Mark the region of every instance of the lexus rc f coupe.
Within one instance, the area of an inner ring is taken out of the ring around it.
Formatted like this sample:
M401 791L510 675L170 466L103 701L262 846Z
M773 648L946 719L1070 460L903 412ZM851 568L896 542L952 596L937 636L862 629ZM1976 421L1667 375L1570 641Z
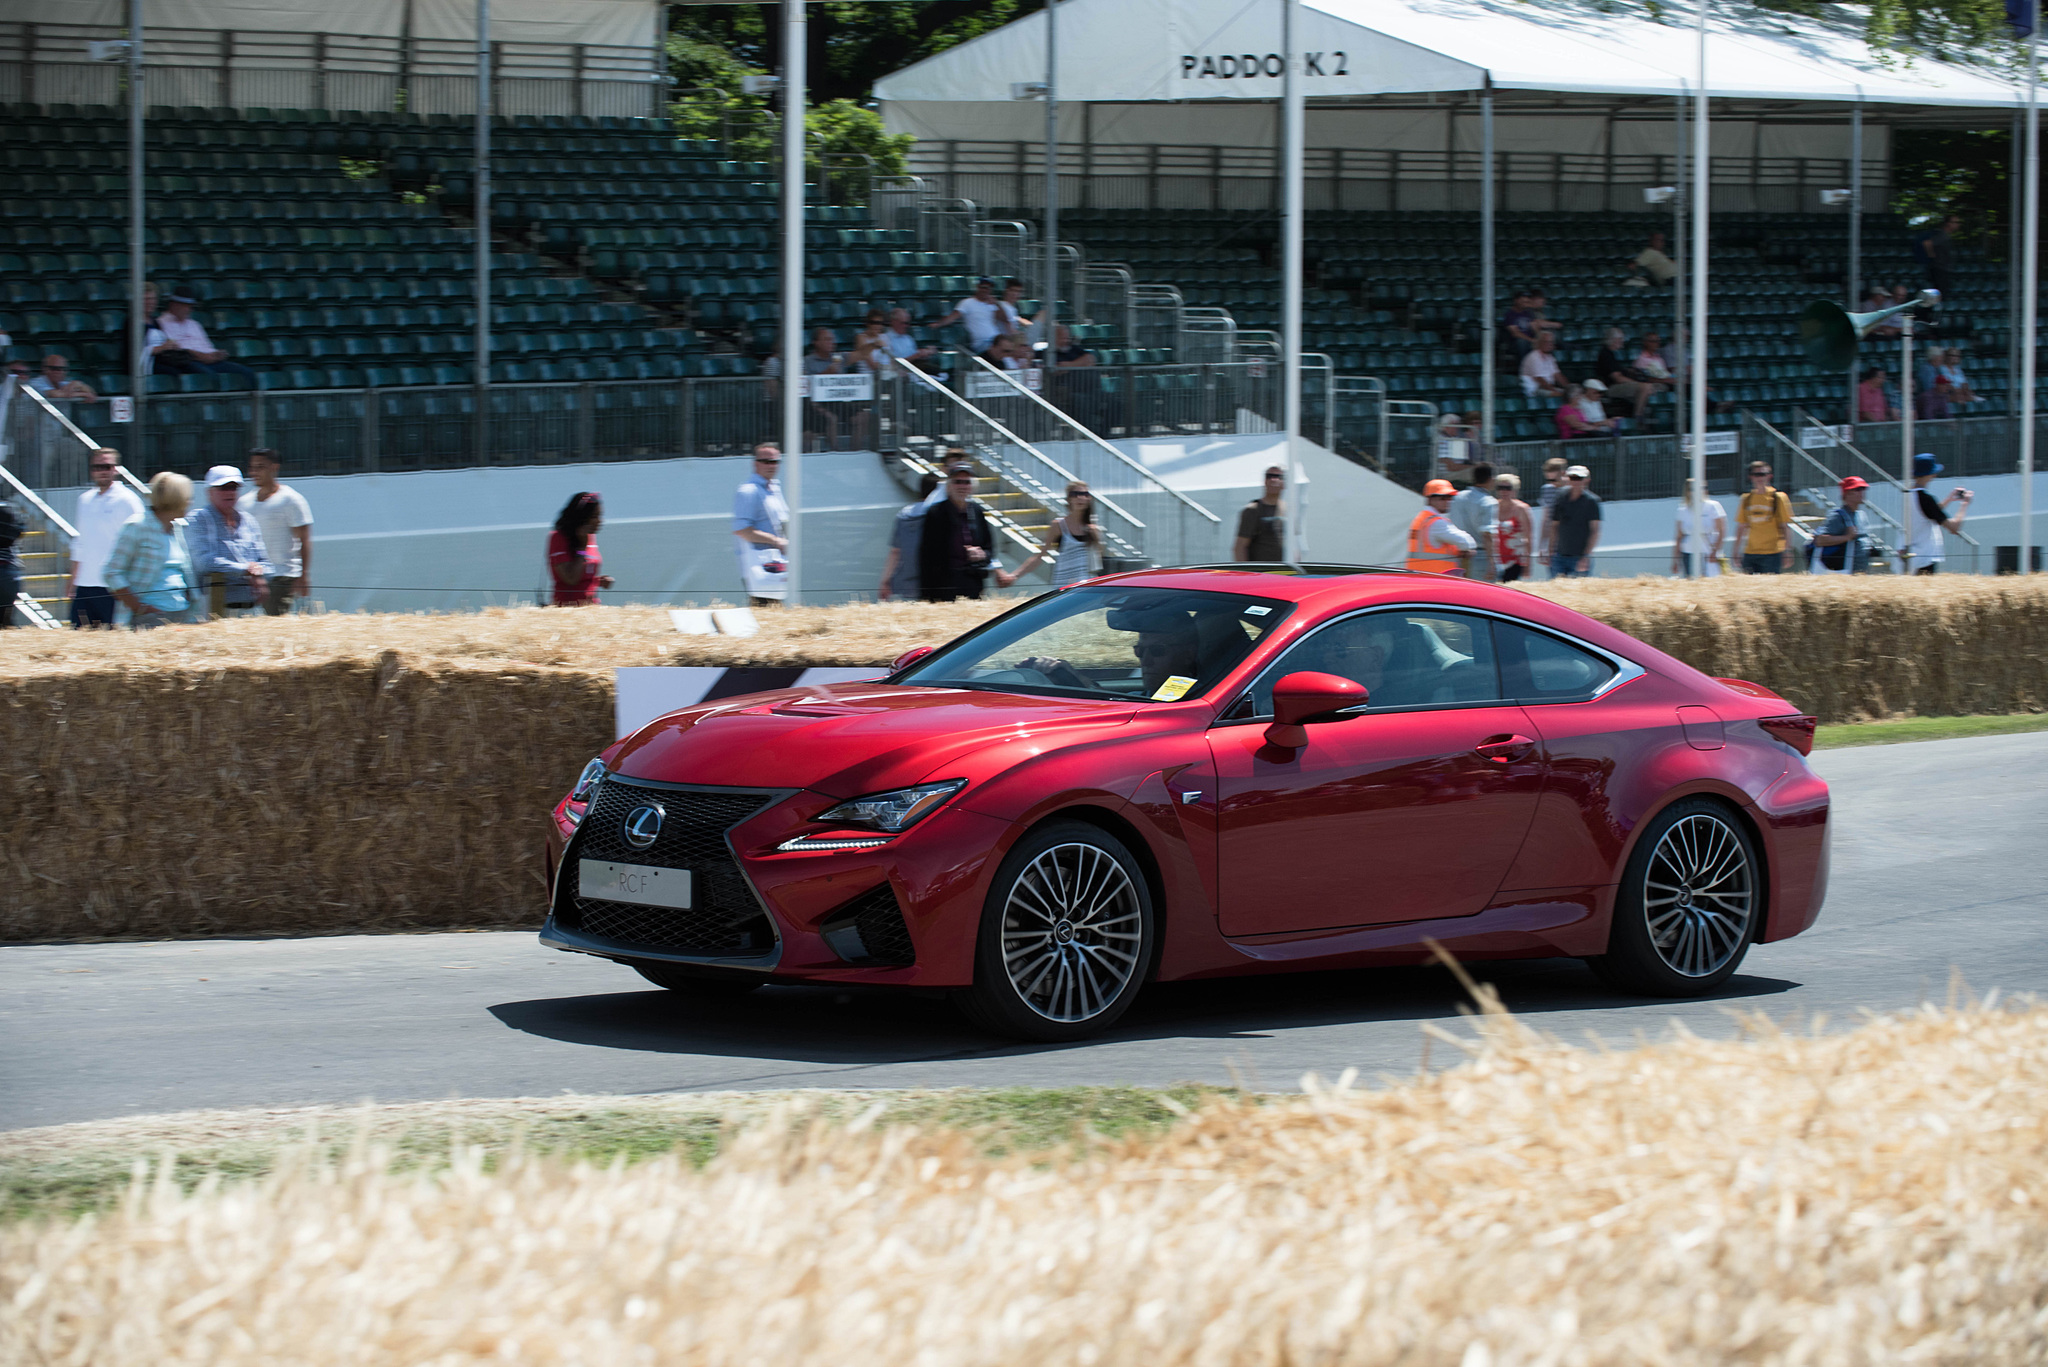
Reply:
M864 983L946 990L986 1030L1040 1042L1080 1038L1114 1023L1148 981L1419 963L1438 945L1464 960L1579 956L1613 987L1661 997L1706 994L1731 977L1752 943L1794 936L1815 920L1827 880L1829 790L1806 762L1816 722L1763 686L1709 676L1589 617L1524 592L1438 575L1363 567L1227 565L1119 574L1032 599L945 645L908 651L882 679L726 698L662 715L601 753L552 812L547 853L552 900L543 945L617 960L662 987L711 997L773 983Z

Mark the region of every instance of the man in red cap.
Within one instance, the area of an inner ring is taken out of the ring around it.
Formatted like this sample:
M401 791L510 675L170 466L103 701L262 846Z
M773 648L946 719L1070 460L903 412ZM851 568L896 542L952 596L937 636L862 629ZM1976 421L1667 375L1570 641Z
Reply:
M1869 543L1860 512L1869 487L1866 480L1849 475L1839 482L1841 504L1832 510L1813 540L1814 547L1812 568L1815 573L1854 574L1866 572L1869 555Z
M1428 506L1417 514L1410 525L1405 567L1414 571L1461 575L1477 545L1473 537L1450 522L1447 514L1457 489L1446 479L1433 479L1424 485L1423 493Z

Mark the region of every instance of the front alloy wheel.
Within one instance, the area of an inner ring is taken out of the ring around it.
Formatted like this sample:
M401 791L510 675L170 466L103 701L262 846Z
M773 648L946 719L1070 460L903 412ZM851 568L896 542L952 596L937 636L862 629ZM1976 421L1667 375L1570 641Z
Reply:
M1761 866L1748 833L1727 809L1714 801L1694 799L1677 803L1656 818L1631 857L1617 899L1608 953L1589 962L1609 983L1630 991L1659 996L1701 995L1732 977L1754 938L1762 911Z
M961 996L961 1005L977 1023L994 1032L1037 1041L1075 1040L1105 1028L1122 1014L1142 984L1152 949L1154 919L1147 885L1125 845L1106 832L1085 823L1063 822L1030 834L1006 859L991 890L978 942L976 984Z

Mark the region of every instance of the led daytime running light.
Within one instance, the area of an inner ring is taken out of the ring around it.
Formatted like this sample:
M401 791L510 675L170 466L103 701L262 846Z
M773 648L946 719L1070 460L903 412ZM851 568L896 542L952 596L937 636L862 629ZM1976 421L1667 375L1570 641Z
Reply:
M891 838L886 836L852 837L839 837L828 834L813 836L802 836L786 841L777 847L778 852L822 851L867 849L889 844Z

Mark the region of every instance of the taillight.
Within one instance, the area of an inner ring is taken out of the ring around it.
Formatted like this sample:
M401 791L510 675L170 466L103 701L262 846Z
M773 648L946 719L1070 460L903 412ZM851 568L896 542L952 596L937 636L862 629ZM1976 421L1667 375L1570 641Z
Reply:
M1817 718L1808 714L1762 719L1758 724L1769 734L1792 747L1802 755L1810 755L1817 728Z

